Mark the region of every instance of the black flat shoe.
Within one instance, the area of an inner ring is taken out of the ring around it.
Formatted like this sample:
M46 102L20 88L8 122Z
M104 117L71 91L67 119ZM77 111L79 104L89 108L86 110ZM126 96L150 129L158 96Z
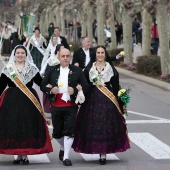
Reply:
M61 149L59 152L59 158L62 162L63 161L64 153L63 149L62 151Z
M20 164L20 161L23 159L19 160L15 160L14 159L13 164Z
M66 158L63 162L63 165L68 166L72 166L72 164L71 160L67 159Z
M99 161L100 165L105 165L106 163L106 158L100 158Z
M24 159L20 161L20 164L24 165L28 165L29 164L29 160L28 159Z

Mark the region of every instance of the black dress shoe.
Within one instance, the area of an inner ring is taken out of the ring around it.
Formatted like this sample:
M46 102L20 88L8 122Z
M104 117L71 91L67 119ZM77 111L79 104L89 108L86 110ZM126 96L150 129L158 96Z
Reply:
M28 165L29 164L29 160L28 159L24 159L20 161L20 164L24 165Z
M59 158L62 162L63 161L64 153L63 149L62 151L61 149L59 152Z
M13 164L20 164L20 161L23 159L19 160L17 160L17 159L13 161Z
M106 163L106 158L100 158L99 161L100 165L105 165Z
M66 158L63 162L63 165L68 166L72 166L72 164L71 160L67 159Z

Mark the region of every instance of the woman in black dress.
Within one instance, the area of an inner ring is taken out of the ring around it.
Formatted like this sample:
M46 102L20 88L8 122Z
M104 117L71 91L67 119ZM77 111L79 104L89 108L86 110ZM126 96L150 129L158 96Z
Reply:
M106 164L106 154L126 151L126 150L130 148L129 140L127 134L127 129L125 120L122 114L123 109L123 105L119 103L117 95L119 88L119 75L117 71L110 60L107 54L106 50L104 46L98 46L96 49L96 60L89 63L84 72L88 80L91 87L89 91L86 96L85 102L82 104L77 116L77 119L75 127L74 142L72 146L75 152L90 154L100 154L100 158L99 161L101 165Z
M13 78L13 76L17 76L21 80L23 85L26 86L26 89L29 89L32 94L38 99L36 92L32 87L34 81L39 86L42 80L42 79L39 73L38 69L33 62L31 56L24 46L20 45L16 46L12 53L9 61L7 65L3 68L2 73L0 79L0 137L0 154L18 155L17 159L12 163L17 164L28 164L29 162L27 155L39 154L52 152L52 147L47 126L44 117L36 106L22 90L19 86L17 82ZM11 67L13 71L11 73ZM9 88L6 89L7 85Z

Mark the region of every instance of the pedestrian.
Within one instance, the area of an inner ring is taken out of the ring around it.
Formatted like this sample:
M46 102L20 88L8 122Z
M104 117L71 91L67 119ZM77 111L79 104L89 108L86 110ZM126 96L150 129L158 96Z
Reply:
M159 43L159 39L158 28L156 19L154 17L153 22L153 23L151 27L151 45L153 49L155 55L159 54L158 53Z
M58 60L59 59L60 63L59 65L50 67L45 74L43 80L41 84L41 90L45 93L49 95L53 95L53 100L51 104L52 108L52 112L53 134L52 133L53 138L55 138L60 145L59 159L62 161L65 166L69 166L73 165L69 157L70 150L74 139L74 135L73 134L75 121L78 109L78 105L75 102L76 97L78 93L77 85L80 84L82 87L84 93L86 93L88 89L88 84L84 74L81 69L75 66L71 65L70 66L71 55L69 50L65 48L60 51ZM52 85L52 87L47 87L48 84Z
M84 72L90 83L90 89L86 95L86 100L81 106L77 116L75 127L73 148L75 152L90 154L100 154L99 161L100 165L105 165L107 160L106 154L121 152L125 151L130 148L129 140L127 134L127 129L125 120L122 114L123 110L123 106L120 106L118 100L119 80L119 75L117 71L110 60L107 54L106 50L104 46L97 46L96 51L96 61L90 64L85 68Z
M8 63L3 69L0 79L0 135L0 153L3 154L14 155L18 155L16 159L13 162L13 164L29 164L29 161L27 155L39 154L52 152L52 146L46 122L45 116L40 105L38 97L35 90L32 87L34 81L39 86L42 80L42 79L39 73L38 69L33 62L31 55L25 47L21 45L17 45L13 50Z
M49 25L48 30L48 36L49 34L48 38L50 41L51 36L53 35L54 27L54 23L52 21Z

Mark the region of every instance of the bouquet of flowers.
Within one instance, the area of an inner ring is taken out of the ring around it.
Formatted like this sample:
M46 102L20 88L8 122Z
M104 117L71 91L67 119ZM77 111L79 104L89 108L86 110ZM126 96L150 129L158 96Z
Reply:
M120 88L120 90L118 92L118 98L123 104L123 115L124 113L127 117L127 106L130 101L130 95L129 97L130 89L131 88L125 89Z

